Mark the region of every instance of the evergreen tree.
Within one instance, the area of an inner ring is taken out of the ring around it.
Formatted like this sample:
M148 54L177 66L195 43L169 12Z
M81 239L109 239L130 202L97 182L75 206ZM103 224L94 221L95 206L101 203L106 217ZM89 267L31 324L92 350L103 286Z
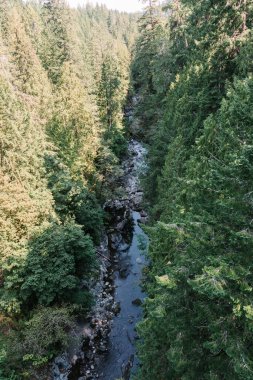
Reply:
M94 245L99 243L103 226L102 202L116 189L112 181L119 172L117 155L125 148L123 134L122 112L129 83L130 48L137 30L137 17L108 10L103 6L69 9L64 1L56 0L22 2L21 0L0 1L0 260L0 377L4 379L43 378L45 365L61 350L65 349L74 316L78 313L85 316L92 303L89 291L80 288L83 281L88 282L96 267L96 257ZM99 96L102 72L107 84L116 83L115 91L108 100ZM109 100L112 127L103 118L101 105ZM104 63L105 55L111 64L109 77L105 75ZM109 14L112 23L109 31L108 22Z
M252 38L251 28L252 8L248 2L230 1L204 2L176 1L168 8L172 10L169 24L171 43L169 64L177 62L178 66L171 68L172 78L166 97L166 105L156 132L152 137L150 176L154 184L155 203L152 207L153 225L148 230L151 240L150 252L151 266L147 288L149 296L145 306L145 317L139 328L143 341L139 348L143 366L137 379L252 379L252 352L250 342L252 338L251 317L252 290L251 261L252 246L250 208L250 191L252 179L252 161L251 156L252 136L251 131L252 117L251 106L252 90L251 65L244 66L252 54L251 42ZM247 50L246 57L241 55Z
M61 77L61 71L64 63L70 60L69 47L70 43L67 30L69 21L68 14L64 0L45 0L43 3L43 8L42 17L44 24L44 43L40 50L40 54L44 68L47 70L49 77L55 85Z
M158 1L145 1L147 5L143 14L139 21L139 26L140 34L137 40L134 52L134 56L132 64L132 84L138 94L139 103L136 109L135 114L140 124L139 133L141 138L146 142L150 142L157 129L157 124L162 117L163 111L163 102L171 79L171 72L172 68L168 63L171 59L169 46L171 44L168 31L166 27L167 21L167 13L162 11L162 7Z

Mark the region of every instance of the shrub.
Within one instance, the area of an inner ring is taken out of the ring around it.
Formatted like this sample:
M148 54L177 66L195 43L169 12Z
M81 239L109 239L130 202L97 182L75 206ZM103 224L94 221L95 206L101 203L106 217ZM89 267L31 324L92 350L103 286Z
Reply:
M88 279L92 269L95 265L95 254L92 241L90 237L85 235L80 226L70 222L64 226L55 224L48 228L40 235L33 238L30 243L29 252L26 262L23 275L25 280L21 287L20 294L26 305L33 304L38 304L47 306L59 302L67 301L72 302L72 294L80 288L82 279Z

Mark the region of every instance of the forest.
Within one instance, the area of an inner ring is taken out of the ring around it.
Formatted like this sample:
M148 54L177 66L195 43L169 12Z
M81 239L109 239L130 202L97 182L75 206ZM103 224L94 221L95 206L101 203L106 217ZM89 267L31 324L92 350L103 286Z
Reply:
M104 220L103 204L114 191L114 178L118 175L120 158L126 150L126 141L123 128L123 110L129 86L131 49L137 33L137 16L108 10L105 6L91 6L75 9L68 8L63 0L46 0L42 2L14 0L1 0L0 5L0 247L0 379L31 379L34 372L47 363L69 343L68 332L77 316L85 314L93 301L85 284L97 274L96 247L99 242Z
M119 198L117 181L121 174L121 161L127 154L128 140L134 136L147 148L147 173L141 179L144 190L144 207L148 210L149 223L143 227L150 240L144 286L147 297L143 306L143 317L137 328L139 336L137 343L140 365L135 380L253 380L253 249L252 218L253 192L253 4L251 0L143 0L143 14L131 14L108 10L105 6L87 6L74 9L68 7L63 0L1 0L0 5L0 380L45 379L42 369L69 345L69 333L78 317L86 315L93 303L88 283L98 275L97 250L107 217L103 206L107 200ZM138 99L133 110L137 127L133 131L125 121L124 110L133 96Z
M149 297L145 305L145 316L138 329L142 340L139 351L142 365L138 380L160 380L175 379L190 380L253 379L253 288L252 182L253 178L253 109L253 36L252 32L253 2L246 0L176 0L163 3L162 10L159 1L151 0L140 22L141 34L137 41L136 55L132 65L132 73L135 87L142 99L136 112L141 121L141 135L149 145L149 169L148 178L144 179L146 186L146 202L150 205L151 223L147 228L151 242L149 252L151 265L146 286Z

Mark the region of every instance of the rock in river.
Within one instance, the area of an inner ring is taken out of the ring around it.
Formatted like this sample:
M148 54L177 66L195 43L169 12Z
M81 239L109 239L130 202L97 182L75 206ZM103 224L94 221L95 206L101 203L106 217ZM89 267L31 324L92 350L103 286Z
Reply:
M141 299L138 298L132 301L132 303L133 305L137 306L141 306L142 304L142 303Z

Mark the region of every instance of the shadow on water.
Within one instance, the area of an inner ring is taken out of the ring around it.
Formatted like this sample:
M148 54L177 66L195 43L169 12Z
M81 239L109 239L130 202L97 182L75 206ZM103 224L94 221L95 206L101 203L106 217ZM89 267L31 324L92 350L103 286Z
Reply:
M108 380L115 380L123 377L126 380L130 378L130 372L134 373L138 365L135 343L138 338L136 331L136 324L141 320L142 314L142 310L141 305L145 297L141 285L143 268L147 265L144 249L148 242L148 238L140 227L138 223L141 215L137 212L133 212L134 228L132 241L129 249L125 249L125 243L122 243L118 250L118 270L115 271L115 301L119 303L120 307L120 312L114 320L109 338L109 353L103 359L98 371L99 379Z

